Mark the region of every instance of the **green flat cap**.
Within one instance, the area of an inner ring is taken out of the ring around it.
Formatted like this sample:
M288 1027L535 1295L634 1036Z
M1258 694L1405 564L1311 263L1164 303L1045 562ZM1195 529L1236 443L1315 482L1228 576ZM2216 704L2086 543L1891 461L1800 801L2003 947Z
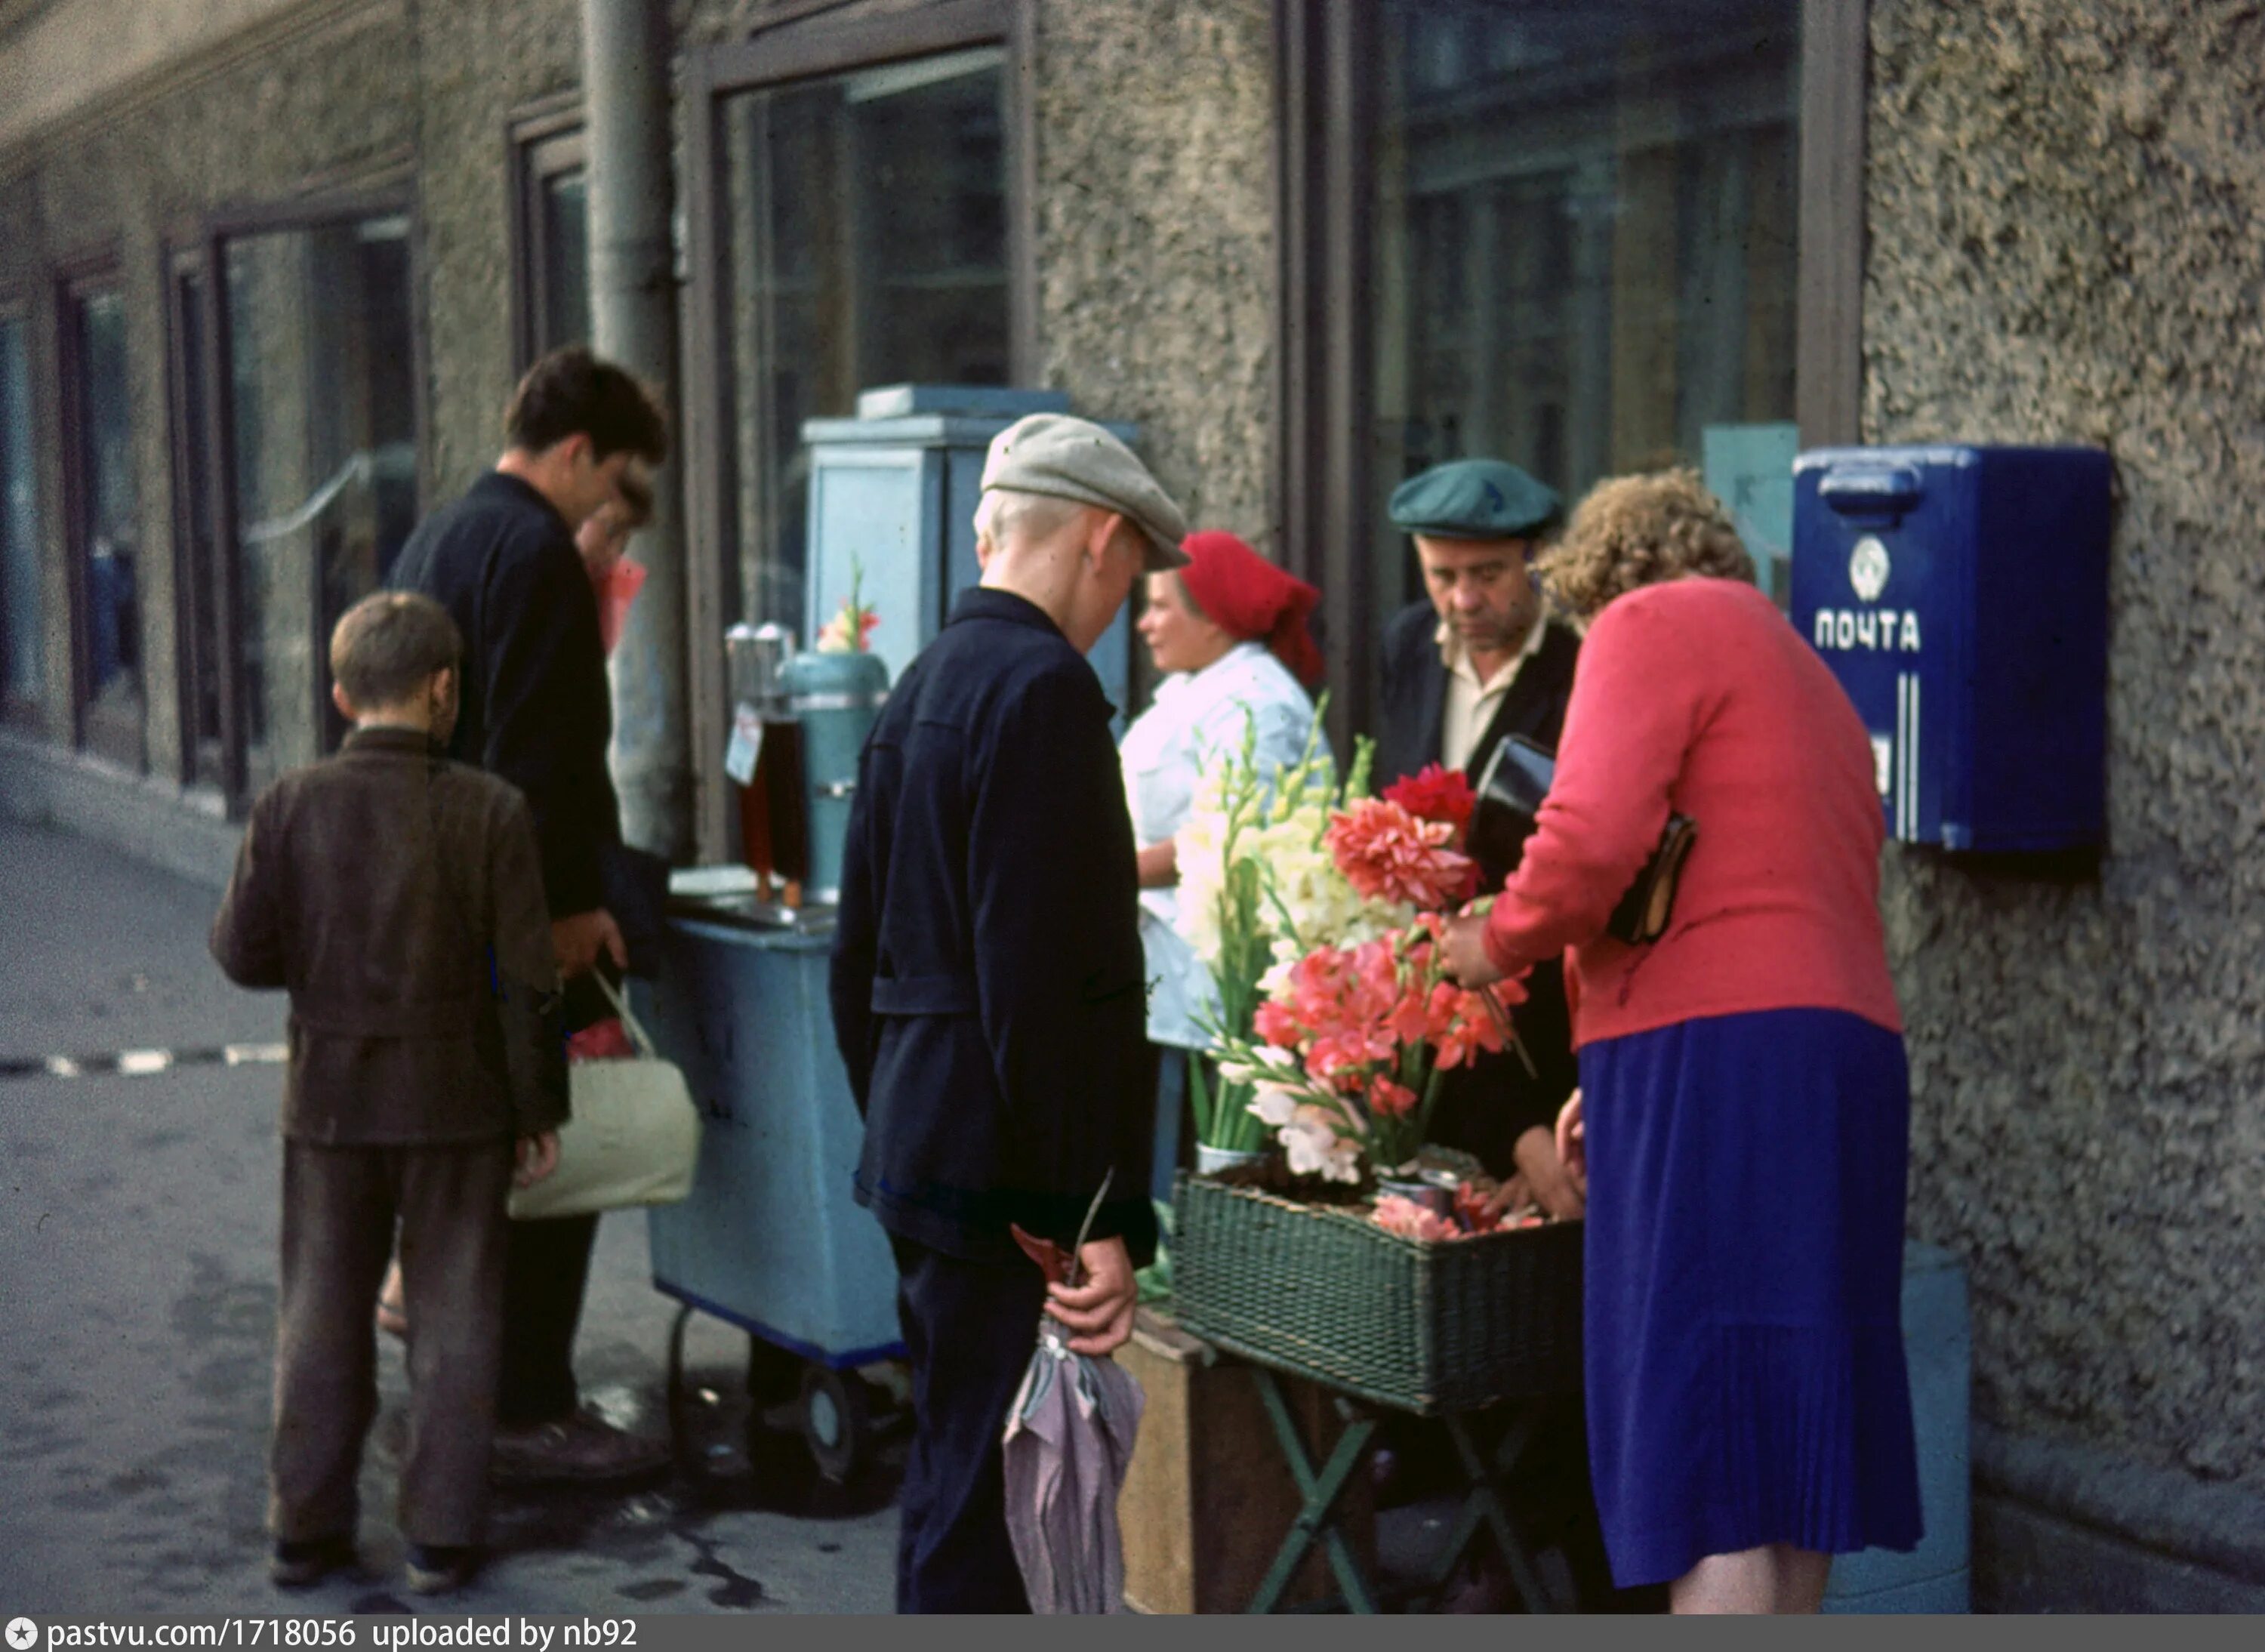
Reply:
M1556 520L1562 508L1558 493L1516 466L1494 459L1465 459L1441 464L1407 480L1394 491L1387 509L1393 525L1408 533L1443 538L1488 540L1531 537Z
M1190 559L1180 547L1188 532L1183 511L1123 441L1096 424L1067 414L1039 412L1021 418L992 439L979 491L999 489L1063 498L1124 515L1147 540L1146 567L1151 571L1166 571L1187 565Z

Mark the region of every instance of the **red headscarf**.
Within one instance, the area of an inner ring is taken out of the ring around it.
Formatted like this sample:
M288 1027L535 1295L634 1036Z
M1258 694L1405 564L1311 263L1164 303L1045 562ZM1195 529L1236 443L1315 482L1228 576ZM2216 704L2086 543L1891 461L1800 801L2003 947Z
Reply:
M1319 683L1325 669L1322 657L1310 633L1307 620L1320 599L1317 590L1262 557L1232 533L1213 530L1191 534L1181 544L1191 563L1177 571L1188 592L1206 616L1240 640L1262 640L1286 668L1309 689Z

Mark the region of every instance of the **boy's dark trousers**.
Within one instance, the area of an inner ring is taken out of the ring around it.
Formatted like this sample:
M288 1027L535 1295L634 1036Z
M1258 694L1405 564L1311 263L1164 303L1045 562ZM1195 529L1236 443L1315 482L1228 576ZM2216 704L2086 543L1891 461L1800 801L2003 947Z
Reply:
M400 1471L399 1526L408 1541L426 1546L464 1546L482 1540L502 1329L501 1302L513 1146L509 1140L429 1146L325 1146L289 1139L284 1141L281 1272L271 1468L270 1527L277 1540L302 1541L353 1534L357 1522L356 1479L365 1436L376 1408L373 1311L399 1222L399 1250L411 1332L409 1429Z
M1008 1414L1035 1349L1045 1297L1045 1276L1024 1259L996 1263L969 1262L892 1235L892 1245L899 1275L899 1313L912 1370L915 1428L901 1488L896 1608L899 1613L1029 1612L1028 1598L1006 1525L1001 1441Z

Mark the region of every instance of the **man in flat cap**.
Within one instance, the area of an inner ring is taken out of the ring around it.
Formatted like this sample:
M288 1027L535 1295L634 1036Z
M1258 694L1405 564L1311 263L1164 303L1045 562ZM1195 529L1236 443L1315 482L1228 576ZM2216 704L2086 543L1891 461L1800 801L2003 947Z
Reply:
M1463 459L1438 466L1402 483L1388 502L1391 522L1412 536L1430 600L1409 604L1389 622L1384 642L1375 782L1379 790L1433 762L1465 773L1475 786L1502 740L1517 734L1554 751L1561 733L1580 643L1573 629L1548 613L1529 564L1561 513L1559 495L1518 467L1496 459ZM1579 1216L1584 1203L1555 1151L1554 1120L1578 1080L1560 966L1554 962L1536 967L1515 1020L1535 1073L1507 1052L1446 1075L1433 1124L1434 1139L1475 1153L1496 1175L1518 1178L1543 1207L1558 1216ZM1585 1602L1600 1605L1611 1595L1589 1488L1577 1405L1537 1454L1525 1484L1570 1522L1566 1549ZM1424 1430L1394 1430L1393 1445L1412 1475L1439 1452ZM1473 1595L1501 1592L1501 1578L1482 1578Z
M855 1192L888 1230L899 1276L899 1312L912 1367L915 1430L902 1488L897 1597L899 1612L1025 1611L1029 1605L1005 1525L1001 1437L1044 1310L1069 1328L1072 1350L1102 1356L1130 1334L1136 1268L1152 1259L1156 1233L1147 1197L1151 1132L1135 849L1103 688L1083 654L1107 630L1141 572L1182 565L1183 513L1125 446L1096 425L1060 414L1023 418L992 442L975 519L983 576L895 686L863 753L847 841L829 990L836 1036L866 1127ZM1085 1284L1052 1286L1016 1245L1015 1228L1068 1249L1105 1178L1110 1188L1080 1256Z

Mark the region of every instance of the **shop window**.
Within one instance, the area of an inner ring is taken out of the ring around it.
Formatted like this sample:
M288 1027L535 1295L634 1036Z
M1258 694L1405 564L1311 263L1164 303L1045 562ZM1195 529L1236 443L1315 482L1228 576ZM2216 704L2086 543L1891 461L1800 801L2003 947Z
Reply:
M586 144L578 113L562 112L530 119L514 127L513 152L517 162L516 212L515 349L521 371L544 353L567 345L589 342L591 332L586 186Z
M772 620L803 630L806 479L801 428L806 418L851 414L860 389L906 381L1003 384L1009 379L1009 302L1002 49L980 47L725 96L719 108L723 224L729 490L722 524L733 549L723 590L727 619Z
M142 631L137 573L139 523L123 293L114 281L76 284L67 290L64 313L70 562L78 614L76 673L82 746L97 755L137 769L145 764Z
M1790 529L1790 463L1799 444L1795 389L1834 365L1803 355L1849 316L1815 325L1829 280L1803 280L1824 240L1803 222L1825 135L1808 130L1805 81L1839 93L1853 55L1861 104L1861 26L1846 27L1845 0L1635 0L1516 7L1468 0L1278 0L1285 73L1283 487L1291 554L1322 584L1349 717L1366 714L1375 641L1397 608L1423 595L1413 552L1384 515L1390 492L1407 477L1454 457L1496 455L1529 469L1573 503L1604 477L1676 462L1697 466L1737 513L1766 585L1782 600Z
M44 697L44 640L42 619L40 527L37 507L35 452L33 440L27 331L20 317L0 316L0 717L33 721Z
M214 649L229 656L221 711L243 753L240 794L335 746L345 729L329 699L327 637L337 618L356 600L381 586L418 515L418 427L408 218L393 213L225 236L219 239L232 507L221 577L234 596L215 615Z

